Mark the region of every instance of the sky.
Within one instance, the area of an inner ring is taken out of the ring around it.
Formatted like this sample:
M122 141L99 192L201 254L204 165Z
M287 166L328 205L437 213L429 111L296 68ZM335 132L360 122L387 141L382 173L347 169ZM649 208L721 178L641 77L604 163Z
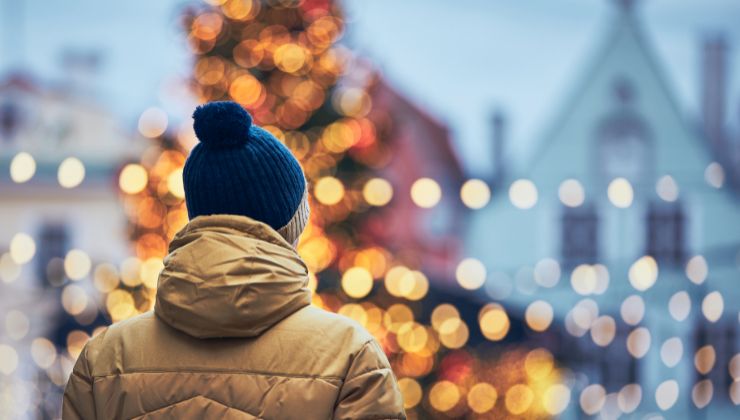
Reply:
M471 175L484 175L490 164L490 117L494 109L502 110L508 119L507 148L513 160L524 160L566 94L577 83L580 72L605 35L615 11L615 0L344 0L349 27L342 41L374 62L392 86L450 127L456 149ZM179 11L190 2L183 0L133 0L109 2L94 0L67 0L63 2L44 0L0 0L0 75L19 68L48 84L66 77L59 60L65 50L99 51L103 61L93 82L99 103L118 116L125 127L134 127L141 112L151 106L161 106L177 117L186 117L193 104L172 86L188 75L191 63L178 23ZM638 0L638 13L686 118L696 118L700 71L699 64L701 39L708 34L722 32L729 40L730 118L740 126L740 24L740 0Z

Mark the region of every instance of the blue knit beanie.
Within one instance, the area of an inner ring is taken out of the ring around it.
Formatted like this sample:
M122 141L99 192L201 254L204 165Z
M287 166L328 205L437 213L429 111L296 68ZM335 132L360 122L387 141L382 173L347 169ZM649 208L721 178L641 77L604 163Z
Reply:
M243 215L267 224L277 231L291 244L296 243L308 220L307 183L299 163L287 148L269 132L252 124L252 119L248 112L235 102L226 101L210 103L197 107L193 115L195 132L200 142L193 148L184 166L183 177L187 210L190 219L203 215L222 214Z

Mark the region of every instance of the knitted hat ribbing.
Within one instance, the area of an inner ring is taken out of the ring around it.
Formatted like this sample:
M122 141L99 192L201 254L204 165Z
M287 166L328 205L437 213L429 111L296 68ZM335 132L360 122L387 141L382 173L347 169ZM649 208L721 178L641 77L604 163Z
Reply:
M212 102L198 107L193 114L195 131L200 143L194 147L187 159L183 173L186 203L190 220L200 215L222 214L243 215L267 224L279 232L290 243L295 243L308 220L307 186L303 172L298 162L287 148L269 132L252 124L252 118L239 104L232 102Z

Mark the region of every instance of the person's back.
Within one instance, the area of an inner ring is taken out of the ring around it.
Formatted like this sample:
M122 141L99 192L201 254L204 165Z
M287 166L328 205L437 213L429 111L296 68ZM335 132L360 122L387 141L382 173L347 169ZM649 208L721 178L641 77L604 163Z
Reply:
M372 336L351 320L311 306L307 268L293 247L309 216L305 192L298 203L292 203L293 211L281 220L264 222L268 217L251 218L244 213L261 215L260 209L252 210L247 203L233 209L231 201L218 204L218 191L201 192L196 182L203 182L203 169L193 164L206 159L193 150L185 170L186 200L192 220L173 240L159 279L155 310L113 325L90 341L78 359L65 391L63 419L148 419L173 418L276 419L404 419L403 403L396 382L384 353ZM236 103L212 103L208 116L234 116ZM224 148L210 152L234 153Z

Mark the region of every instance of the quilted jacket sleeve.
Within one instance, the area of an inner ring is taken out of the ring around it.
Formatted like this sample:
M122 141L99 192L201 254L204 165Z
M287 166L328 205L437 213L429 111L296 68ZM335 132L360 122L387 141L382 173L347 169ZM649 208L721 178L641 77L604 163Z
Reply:
M86 346L78 358L66 386L63 399L62 412L62 420L76 420L78 419L91 420L96 418L92 386L92 378L87 359L87 347Z
M334 419L370 420L389 419L406 419L403 404L403 400L394 375L383 351L375 340L371 340L365 343L353 359L345 380L341 388L337 405L334 412Z

